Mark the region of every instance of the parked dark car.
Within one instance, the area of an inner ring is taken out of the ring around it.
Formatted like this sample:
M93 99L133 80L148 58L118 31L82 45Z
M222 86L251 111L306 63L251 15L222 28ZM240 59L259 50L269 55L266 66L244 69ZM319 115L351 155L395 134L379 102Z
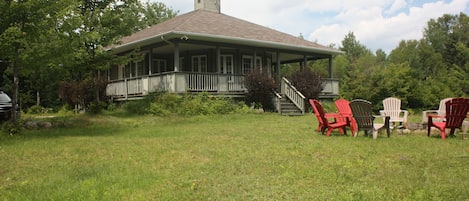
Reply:
M11 99L7 94L2 91L0 91L0 120L7 120L11 118L12 103Z

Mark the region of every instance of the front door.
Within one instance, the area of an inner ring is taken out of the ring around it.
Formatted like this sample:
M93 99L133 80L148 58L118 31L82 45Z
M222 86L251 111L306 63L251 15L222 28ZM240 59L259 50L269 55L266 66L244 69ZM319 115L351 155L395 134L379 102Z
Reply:
M220 57L221 73L224 74L232 75L234 72L233 60L233 56L231 55L221 55ZM229 79L230 81L230 78Z

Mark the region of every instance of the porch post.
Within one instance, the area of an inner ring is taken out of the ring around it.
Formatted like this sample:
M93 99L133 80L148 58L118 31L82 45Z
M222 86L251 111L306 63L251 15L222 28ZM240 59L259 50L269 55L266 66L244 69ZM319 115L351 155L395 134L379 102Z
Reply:
M305 69L307 66L307 57L308 56L304 55L303 62L303 69L301 70L305 70Z
M280 64L281 66L280 61L281 63L280 58L280 53L278 52L276 52L276 71L275 69L276 73L276 78L275 76L277 83L278 81L277 85L278 89L281 89L281 84L280 69Z
M333 78L332 64L333 60L332 57L333 56L329 57L329 69L328 67L329 74L329 78Z
M217 72L220 73L224 73L221 70L221 58L220 60L221 55L221 51L219 46L217 46L216 49L216 62Z
M174 71L177 72L179 71L179 64L180 66L179 61L180 54L179 47L179 42L175 42L174 45Z
M134 60L131 60L129 67L130 69L129 68L130 72L130 78L134 77L133 73L134 75L133 70Z
M257 63L257 57L256 59L257 55L257 54L256 50L254 50L253 55L253 70L257 70L257 65L256 67Z
M149 64L149 75L153 74L152 73L152 70L154 66L153 61L153 48L150 48L148 60Z

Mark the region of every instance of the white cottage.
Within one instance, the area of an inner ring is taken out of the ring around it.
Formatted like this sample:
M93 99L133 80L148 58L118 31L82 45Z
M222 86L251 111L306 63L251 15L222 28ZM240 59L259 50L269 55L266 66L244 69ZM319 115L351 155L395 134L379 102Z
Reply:
M325 80L325 87L320 98L332 98L338 96L338 81L332 78L332 56L341 52L335 49L324 46L262 26L221 13L220 6L220 0L194 0L194 11L173 18L123 38L120 45L114 46L111 50L116 54L125 54L137 48L145 55L141 61L129 63L127 65L113 66L108 73L107 95L117 100L144 96L151 92L166 91L172 93L203 92L209 92L215 95L232 96L243 96L247 93L243 83L244 75L252 69L259 68L271 73L278 83L282 83L281 91L279 91L285 101L290 102L304 113L304 107L301 95L284 79L279 77L281 64L294 63L299 63L303 64L310 60L327 59L329 63L329 78Z

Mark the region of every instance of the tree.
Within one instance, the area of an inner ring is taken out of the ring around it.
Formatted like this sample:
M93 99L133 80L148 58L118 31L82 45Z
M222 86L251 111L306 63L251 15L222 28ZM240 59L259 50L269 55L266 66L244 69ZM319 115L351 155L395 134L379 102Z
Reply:
M349 32L342 41L342 46L339 50L345 51L345 54L350 63L352 63L362 56L366 55L370 55L372 54L370 50L368 49L357 40L353 32Z
M432 19L427 23L427 26L424 31L424 37L428 42L435 50L438 53L442 55L445 63L450 64L454 64L458 66L465 66L468 62L467 58L461 57L461 50L457 48L458 43L466 46L467 48L469 45L469 34L467 34L469 27L469 17L465 13L461 13L458 15L452 15L446 14L436 20Z
M86 107L90 102L94 100L96 106L104 97L105 84L100 72L109 68L110 63L117 64L142 57L137 56L132 57L133 53L126 55L118 56L114 55L105 48L119 42L122 37L132 34L134 32L175 16L177 12L167 8L163 3L147 3L145 7L137 0L80 0L73 3L73 9L64 19L64 25L60 33L65 33L65 38L71 46L69 46L69 54L63 64L69 71L69 79L65 80L63 88L68 88L70 84L77 84L76 88L85 87L83 90L75 90L84 94L67 94L76 97L81 97L83 100L77 101L82 107ZM81 82L91 83L93 87L87 87ZM76 98L67 97L68 100L75 100ZM91 96L85 94L93 94Z
M18 94L21 72L31 64L35 60L42 58L46 54L31 53L41 42L40 37L45 34L54 24L49 23L50 19L54 19L61 12L56 12L58 8L67 4L69 2L57 0L18 1L7 0L0 3L1 16L0 31L0 57L3 63L6 63L7 68L6 72L11 74L12 80L12 102L13 106L12 115L12 120L15 124L17 121L16 111L18 103Z
M146 2L141 10L143 11L141 11L143 15L141 28L145 28L153 25L158 24L166 20L170 19L174 17L178 14L179 11L171 10L173 9L169 8L164 4L160 2L156 2L150 3L151 2Z

